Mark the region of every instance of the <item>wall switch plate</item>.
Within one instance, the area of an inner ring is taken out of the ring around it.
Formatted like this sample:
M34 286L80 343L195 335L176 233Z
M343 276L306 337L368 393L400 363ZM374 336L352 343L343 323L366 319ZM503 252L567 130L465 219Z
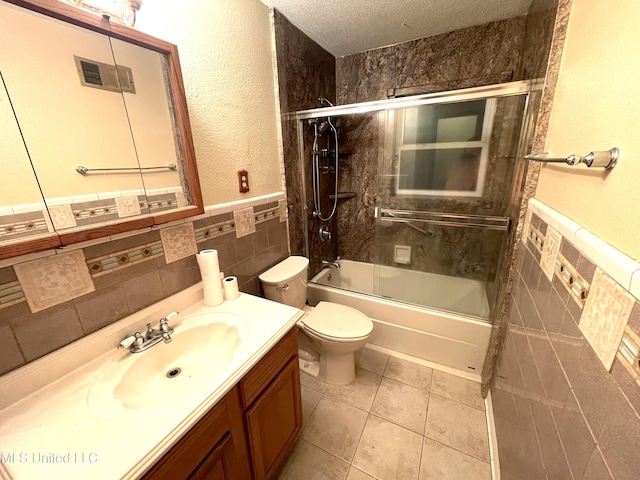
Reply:
M245 170L239 170L238 173L237 171L238 175L239 189L240 193L244 193L249 192L249 187L248 172Z

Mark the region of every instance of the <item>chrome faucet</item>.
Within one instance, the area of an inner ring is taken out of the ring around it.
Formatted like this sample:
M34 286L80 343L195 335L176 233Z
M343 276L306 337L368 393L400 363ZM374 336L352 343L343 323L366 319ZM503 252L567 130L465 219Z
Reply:
M338 269L340 268L340 262L339 264L340 258L341 257L337 256L335 261L332 261L322 260L321 263L323 267L332 267Z
M138 332L131 336L127 337L118 345L118 349L123 349L129 347L132 353L139 353L144 351L162 341L169 344L172 340L171 336L175 330L168 325L168 321L176 317L179 312L172 312L160 320L158 329L154 329L148 322L145 336Z

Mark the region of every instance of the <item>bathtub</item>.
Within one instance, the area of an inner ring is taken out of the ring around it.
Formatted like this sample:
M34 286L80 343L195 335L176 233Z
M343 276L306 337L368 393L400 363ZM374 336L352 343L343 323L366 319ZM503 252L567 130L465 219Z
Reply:
M350 306L359 310L371 318L375 328L369 342L374 345L457 369L478 374L481 372L490 337L491 326L487 320L489 308L483 283L479 281L381 266L346 260L340 260L341 269L326 268L320 272L308 283L307 294L310 305L314 306L321 301L329 301ZM425 308L416 303L431 305Z

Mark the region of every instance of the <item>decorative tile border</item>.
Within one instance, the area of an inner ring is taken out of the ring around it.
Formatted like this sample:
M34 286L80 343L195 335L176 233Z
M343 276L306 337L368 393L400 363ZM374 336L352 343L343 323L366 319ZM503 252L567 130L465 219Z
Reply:
M43 258L13 266L32 313L37 312L89 293L96 291L93 282L86 267L83 251L77 250Z
M536 199L530 199L529 208L543 220L548 223L552 222L557 225L557 229L562 237L569 240L576 239L571 243L595 264L601 268L619 284L633 294L636 298L640 298L640 263L624 254L583 227Z
M106 255L90 259L86 261L90 273L93 278L125 268L164 255L164 250L161 241L157 241Z
M165 254L166 263L171 263L176 261L196 254L198 252L196 243L193 222L183 224L160 229L161 240Z
M639 386L640 386L640 337L631 328L627 326L624 333L616 356Z
M556 253L553 264L553 268L556 276L570 294L573 299L582 310L588 295L590 284L578 272L575 266L570 263L559 250L560 240L557 244L558 249L554 249ZM539 231L535 226L529 224L528 237L531 241L533 247L541 254L543 253L546 240L546 236Z
M623 336L634 302L633 297L598 267L591 285L590 293L579 322L579 327L607 370L611 369L616 354L619 349Z
M559 251L562 238L560 234L554 229L548 226L540 261L540 265L542 270L550 281L553 279L554 267L556 258Z
M528 237L536 248L541 255L543 250L545 237L535 226L529 225Z
M22 287L17 280L0 285L0 308L2 308L17 304L26 301Z
M581 309L583 308L587 298L590 286L590 285L578 272L574 266L569 263L562 253L558 252L556 258L554 268L555 268L556 276L565 287L573 299Z
M580 317L579 327L600 358L605 367L609 371L616 357L639 385L640 369L638 365L638 355L640 351L640 335L627 325L632 307L640 295L640 263L624 254L575 222L536 199L530 199L529 210L547 224L547 234L543 236L535 226L529 225L525 233L536 249L543 250L549 240L549 233L557 230L561 240L569 241L582 256L588 258L596 267L596 272L591 283L582 277L575 266L559 251L555 255L553 268L555 275L571 295L573 299L583 311Z
M0 241L5 240L10 240L50 233L46 222L43 211L36 211L31 215L27 214L0 216Z
M255 213L253 207L249 207L244 209L238 210L234 210L233 214L236 226L236 237L239 238L255 233L256 229L255 218Z
M85 260L86 265L91 279L133 266L165 255L165 251L161 241L156 241ZM195 218L210 218L215 222L215 217L222 214L231 213L235 210L254 206L254 220L256 225L276 218L281 218L284 193L280 192L271 194L240 201L223 204L209 206L205 208L205 213ZM236 231L234 219L230 219L194 230L194 237L197 243ZM0 285L0 309L26 301L22 286L18 280ZM13 258L3 266L18 265L30 260L31 255ZM91 245L109 242L123 237L119 234L110 237L106 237L100 241L92 241ZM38 257L47 258L58 252L53 250L39 253ZM11 216L0 217L0 239L2 239L2 218L23 216L27 214L16 214ZM41 219L37 226L48 232L45 220ZM158 200L165 201L168 194L157 194ZM142 205L151 208L163 208L159 202L155 207L149 204ZM113 206L114 212L108 213L115 214L115 202ZM85 215L92 216L88 210Z

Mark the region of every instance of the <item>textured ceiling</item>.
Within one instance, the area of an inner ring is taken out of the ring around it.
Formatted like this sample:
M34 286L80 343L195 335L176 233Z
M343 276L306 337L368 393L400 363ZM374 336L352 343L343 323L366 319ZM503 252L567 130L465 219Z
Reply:
M333 55L339 57L372 49L426 37L459 29L526 14L533 0L350 0L260 0L265 4L278 10L286 16L291 22Z

